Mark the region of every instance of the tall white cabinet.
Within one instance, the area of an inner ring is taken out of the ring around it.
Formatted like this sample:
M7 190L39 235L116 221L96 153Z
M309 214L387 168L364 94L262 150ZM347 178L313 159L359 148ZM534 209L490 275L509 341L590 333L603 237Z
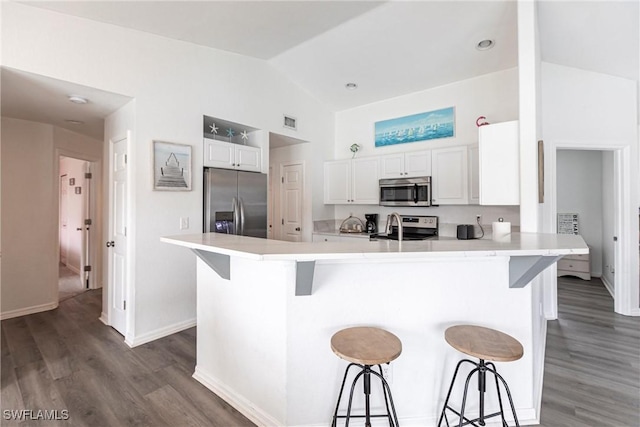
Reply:
M520 205L520 189L519 124L518 120L488 125L479 127L479 173L480 179L479 196L481 205Z

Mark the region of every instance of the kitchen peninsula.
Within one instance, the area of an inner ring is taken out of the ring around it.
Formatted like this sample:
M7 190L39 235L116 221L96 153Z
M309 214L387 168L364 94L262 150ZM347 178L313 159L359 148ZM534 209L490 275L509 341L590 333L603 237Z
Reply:
M401 425L435 426L455 364L461 357L443 339L444 330L453 324L472 323L501 330L517 338L523 344L525 357L516 362L497 366L510 385L520 421L524 424L535 423L539 412L544 359L545 327L541 316L542 292L529 283L538 273L565 255L588 253L588 248L580 236L568 235L513 233L502 241L481 240L372 241L297 243L212 233L165 237L162 241L192 249L197 255L197 364L194 377L259 425L288 426L319 426L329 424L345 364L331 353L329 341L332 334L344 327L366 325L383 327L402 339L403 353L392 365L391 385ZM354 409L363 406L359 392L354 399ZM468 404L472 412L478 404L472 399Z

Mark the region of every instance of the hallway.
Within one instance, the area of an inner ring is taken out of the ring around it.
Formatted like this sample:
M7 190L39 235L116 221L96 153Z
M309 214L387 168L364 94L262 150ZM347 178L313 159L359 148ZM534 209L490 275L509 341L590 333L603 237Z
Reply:
M60 302L73 297L85 291L86 289L83 285L82 280L80 275L74 272L60 262L59 267L59 284L58 282L59 302Z

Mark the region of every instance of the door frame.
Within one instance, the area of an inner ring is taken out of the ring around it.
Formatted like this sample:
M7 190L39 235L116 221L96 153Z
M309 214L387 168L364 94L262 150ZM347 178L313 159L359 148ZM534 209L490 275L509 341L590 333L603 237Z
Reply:
M102 234L102 217L101 212L98 206L98 201L101 200L101 185L100 181L102 174L102 159L91 155L62 148L56 148L55 151L54 173L56 177L54 181L54 194L56 194L57 216L56 220L58 225L60 222L60 161L61 157L68 157L83 161L89 162L92 172L92 178L89 182L90 188L89 211L89 215L92 220L92 233L89 233L89 265L93 266L89 276L89 289L97 289L101 287L100 279L102 276L102 261L100 241ZM56 243L56 259L60 261L60 236L57 232ZM58 281L55 282L55 295L57 295L58 289Z
M637 204L637 194L633 196L631 191L633 171L632 147L628 144L616 142L606 143L602 141L588 141L554 140L545 142L545 170L547 174L545 188L545 202L542 206L543 232L556 234L557 202L557 172L556 155L558 149L579 150L608 151L613 152L614 163L613 167L614 201L614 232L618 239L614 266L616 274L614 286L614 312L625 315L640 316L639 297L639 287L637 241L633 236L637 236L638 224L638 216L631 214ZM556 319L558 314L556 265L544 273L544 283L545 315L547 319Z

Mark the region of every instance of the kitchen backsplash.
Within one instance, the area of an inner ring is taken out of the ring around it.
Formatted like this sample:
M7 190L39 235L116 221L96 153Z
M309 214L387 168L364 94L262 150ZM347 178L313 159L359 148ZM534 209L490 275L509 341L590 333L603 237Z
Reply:
M342 221L350 215L354 215L364 221L366 213L378 213L378 229L383 230L386 223L386 217L393 212L397 212L402 215L424 215L439 216L440 236L456 236L456 225L461 224L476 224L476 215L481 215L481 222L486 234L490 233L492 223L502 217L505 222L511 222L513 232L519 231L520 206L500 206L454 205L423 208L415 207L403 207L393 208L374 205L336 205L335 210L337 219L314 221L314 231L328 231L337 229ZM316 227L327 227L327 230L321 230Z

